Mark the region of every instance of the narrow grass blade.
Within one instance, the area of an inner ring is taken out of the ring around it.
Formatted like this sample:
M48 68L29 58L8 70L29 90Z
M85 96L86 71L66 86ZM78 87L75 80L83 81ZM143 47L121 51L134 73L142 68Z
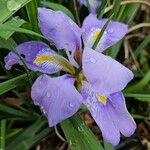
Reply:
M150 117L143 116L138 114L132 114L133 118L138 119L146 120L150 120Z
M105 30L107 27L110 21L113 16L113 14L112 14L107 21L103 27L98 35L98 36L94 43L92 47L93 49L97 49L96 48L99 42L102 37L102 36L105 31Z
M126 5L126 6L121 16L120 17L120 21L126 22L129 23L134 19L140 6L139 4L130 4Z
M144 79L140 79L142 80L140 81L137 83L136 83L133 85L129 87L124 90L126 92L133 92L141 89L145 87L146 83L147 85L150 80L150 69L145 75L143 78Z
M150 94L146 94L136 93L124 93L125 97L128 97L135 98L135 100L138 100L144 102L150 102ZM132 100L133 100L133 99L132 98Z
M36 0L32 0L31 2L26 5L26 8L29 20L30 24L32 28L32 32L33 31L37 33L39 33L39 30L37 16L37 4Z
M1 95L15 88L20 86L25 85L28 83L28 79L27 74L22 74L24 75L21 75L12 79L6 81L2 83L0 83L0 95ZM37 75L34 73L30 73L30 77L34 77L33 78Z
M33 118L33 117L37 118L37 114L35 113L29 112L31 111L27 112L11 107L7 106L8 105L0 104L0 112L3 112L10 115L13 115L17 117L28 118ZM32 113L32 117L30 116Z
M101 4L97 14L97 18L101 19L103 17L105 9L109 3L111 1L109 0L103 0Z
M6 132L5 134L6 130L6 120L1 120L1 122L0 129L1 127L0 136L0 150L5 150L5 136Z
M141 50L142 51L149 43L150 45L150 35L147 35L142 42L141 44L140 42L140 46L139 44L137 48L134 52L134 53L136 56L136 58L139 54Z
M1 24L0 25L0 32L3 31L8 31L19 32L32 35L39 37L40 37L47 40L46 37L42 36L42 35L37 33L33 31L22 28L17 28L9 25Z
M23 142L24 141L29 140L27 139L31 139L31 137L35 137L36 133L46 124L46 120L45 119L40 117L39 119L35 121L32 125L27 128L14 138L15 137L10 138L7 142L6 150L11 150L9 149L15 150L15 148L18 144Z
M72 150L80 150L84 149L89 150L103 150L103 148L100 143L96 138L94 134L93 134L89 128L84 122L78 114L75 115L69 119L66 120L61 123L61 126L67 139L69 145L71 149Z
M113 19L116 19L116 17L119 11L121 3L122 0L115 0L114 3L112 11L111 9L110 15L114 14L113 17Z
M52 128L47 128L41 131L41 132L34 136L32 136L32 137L25 140L24 140L15 146L12 150L20 150L23 149L21 150L25 149L29 149L35 144L39 141L42 140L42 139L50 134L52 130Z

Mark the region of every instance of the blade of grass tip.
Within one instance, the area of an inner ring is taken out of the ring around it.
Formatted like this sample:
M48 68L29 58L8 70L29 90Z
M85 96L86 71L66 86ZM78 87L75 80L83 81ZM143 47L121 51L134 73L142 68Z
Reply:
M110 15L114 14L113 17L114 20L118 14L121 4L121 1L123 0L115 0L114 3L113 8L110 12Z
M1 145L0 143L0 150L5 150L5 139L6 125L6 120L1 120L1 128L0 141Z
M101 19L103 17L105 9L110 2L110 0L103 0L98 10L97 17L99 19Z
M150 80L150 69L143 78L142 80L137 83L133 85L128 88L125 89L124 92L131 92L136 91L142 89L147 83L148 85L148 83Z
M137 119L150 120L150 117L146 117L138 114L130 114L134 117L133 118Z
M113 16L113 14L112 14L107 21L103 27L98 35L98 36L93 45L92 48L95 50L99 42L102 37L102 36L105 31L105 30L107 27L109 23Z
M124 93L125 97L129 97L134 98L136 98L131 100L136 100L144 102L150 102L150 94L146 94L132 93Z

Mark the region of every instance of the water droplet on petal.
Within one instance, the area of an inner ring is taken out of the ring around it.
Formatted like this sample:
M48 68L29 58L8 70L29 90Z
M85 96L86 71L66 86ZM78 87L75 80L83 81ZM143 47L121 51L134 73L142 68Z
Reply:
M9 11L14 11L20 8L21 6L21 4L15 0L10 0L8 1L7 2L7 7Z
M109 30L108 28L108 33L113 33L114 31L111 27Z
M48 99L51 95L48 91L46 95L48 97Z
M38 106L39 106L39 103L35 101L34 100L34 104Z
M96 63L96 62L95 58L90 58L90 62L92 63Z
M43 108L43 110L42 110L45 116L46 112Z
M70 103L69 105L70 107L74 107L74 104Z

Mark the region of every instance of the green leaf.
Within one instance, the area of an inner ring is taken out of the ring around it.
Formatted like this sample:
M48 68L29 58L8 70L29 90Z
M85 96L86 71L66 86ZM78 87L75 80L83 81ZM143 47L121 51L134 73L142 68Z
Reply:
M48 2L44 1L41 1L41 4L45 6L54 10L59 10L63 12L67 15L73 20L75 21L75 19L73 15L70 10L65 7L62 5L56 3L50 2L46 1Z
M110 0L103 0L101 4L97 14L97 18L101 19L103 17L105 9L107 6L108 3L109 5Z
M107 49L106 54L112 56L110 57L116 58L119 52L122 42L122 40L121 40L114 45Z
M22 74L24 75L21 75L12 79L6 81L2 83L0 83L0 95L1 95L19 86L27 84L29 80L28 79L27 74ZM31 78L36 76L35 73L31 72L33 73L30 73L30 76Z
M24 147L26 146L26 142L24 143L23 142L34 137L35 137L36 133L46 124L46 122L45 118L41 118L40 116L40 118L33 123L33 124L23 131L18 135L9 139L7 142L6 150L11 150L9 149L13 150L17 150L14 148L17 147L20 143L24 144ZM26 149L27 149L27 148L23 148Z
M150 120L150 117L143 116L138 114L130 114L134 117L132 118L139 119Z
M4 24L0 24L0 32L3 31L8 31L19 32L32 35L39 37L40 37L47 40L46 37L42 36L42 35L37 33L30 30L29 30L22 28L18 28L8 25Z
M82 149L91 150L103 150L103 148L100 143L96 138L94 134L93 134L89 128L84 122L78 114L75 115L69 119L66 120L61 123L61 126L66 137L69 145L72 150L84 150Z
M47 128L43 130L39 133L37 135L33 136L30 138L23 140L19 143L12 149L16 150L25 150L29 149L36 143L41 140L45 137L49 135L52 130L52 128Z
M13 48L11 47L16 47L16 44L14 40L10 38L7 40L6 40L2 38L0 38L0 48L3 48L11 50Z
M116 17L119 11L121 3L122 0L115 0L114 3L112 11L111 9L110 15L114 14L113 17L113 19L116 19Z
M24 111L11 107L8 106L3 104L0 104L0 112L3 112L7 114L17 116L15 117L28 118L33 118L33 117L37 118L37 114L32 112L28 112ZM31 115L32 113L32 117Z
M137 83L136 83L133 85L129 87L124 90L126 93L129 92L133 92L141 89L145 87L145 85L149 83L150 79L150 69L145 75L143 78L144 79L142 79Z
M38 21L37 16L37 1L36 0L32 0L31 2L26 5L26 8L27 12L31 27L32 27L32 30L38 33L39 33Z
M17 11L29 2L32 0L0 0L0 12L1 10L0 17L0 23L3 23L4 22L10 17Z
M5 134L6 130L6 120L1 120L1 122L0 129L1 127L0 134L0 149L3 150L5 149L5 136L6 132Z
M136 56L137 58L138 54L140 54L141 51L149 44L150 44L150 35L147 35L142 42L142 44L141 42L139 46L138 44L138 46L134 53Z
M9 25L13 27L17 27L15 28L19 27L25 23L26 22L22 19L16 18L12 18L11 20L6 22L5 25L8 25L9 27ZM1 37L7 40L8 38L9 40L9 37L15 32L13 31L1 31L0 33L0 37Z
M137 98L135 100L137 100L145 102L150 102L150 94L136 93L124 93L125 97L130 97ZM131 99L133 100L135 99Z
M122 21L130 23L134 18L135 17L140 6L139 4L130 4L126 5L126 6L120 18L120 21Z

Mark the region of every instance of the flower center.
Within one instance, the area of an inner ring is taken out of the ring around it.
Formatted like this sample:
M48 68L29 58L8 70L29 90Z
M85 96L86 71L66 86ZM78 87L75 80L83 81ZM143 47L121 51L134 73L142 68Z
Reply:
M99 101L105 105L107 101L107 97L102 95L99 95L97 96Z

